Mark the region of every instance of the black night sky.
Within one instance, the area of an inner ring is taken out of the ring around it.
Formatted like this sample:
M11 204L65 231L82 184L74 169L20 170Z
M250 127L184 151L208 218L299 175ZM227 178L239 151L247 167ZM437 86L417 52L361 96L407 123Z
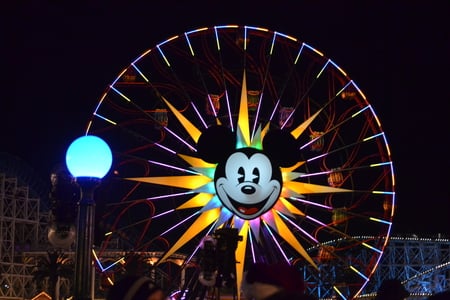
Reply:
M23 159L46 180L54 166L64 161L65 151L73 140L83 134L90 116L102 93L123 68L146 50L174 35L205 26L232 24L259 26L297 37L318 49L344 69L365 93L378 115L391 147L396 176L398 209L394 225L394 233L450 233L449 160L448 132L449 128L448 83L450 43L450 26L445 1L396 1L394 5L389 1L315 1L312 5L304 1L209 1L202 5L198 2L166 0L162 1L149 1L145 4L126 1L91 1L87 4L62 4L56 1L11 1L7 4L3 3L0 12L0 62L1 69L0 124L2 131L0 150Z

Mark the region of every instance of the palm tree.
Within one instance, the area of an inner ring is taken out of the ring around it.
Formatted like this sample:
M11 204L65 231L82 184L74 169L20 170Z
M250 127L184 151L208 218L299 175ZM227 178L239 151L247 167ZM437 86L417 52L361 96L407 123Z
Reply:
M65 254L60 250L47 250L47 256L39 257L36 265L32 273L33 279L40 288L43 284L46 278L48 278L48 291L53 300L59 300L59 284L61 278L72 278L74 271L74 264L72 259L71 259Z

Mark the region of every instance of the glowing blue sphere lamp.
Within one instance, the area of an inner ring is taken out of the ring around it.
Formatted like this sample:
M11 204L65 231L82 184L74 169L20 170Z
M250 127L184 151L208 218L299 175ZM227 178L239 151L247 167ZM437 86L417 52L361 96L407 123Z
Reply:
M81 190L81 196L78 207L75 271L74 286L74 299L79 300L89 300L94 299L93 278L93 261L92 256L95 221L95 207L94 192L104 176L109 172L112 164L112 153L107 143L102 139L96 136L91 135L87 135L78 138L71 143L66 153L66 164L69 171L76 180Z

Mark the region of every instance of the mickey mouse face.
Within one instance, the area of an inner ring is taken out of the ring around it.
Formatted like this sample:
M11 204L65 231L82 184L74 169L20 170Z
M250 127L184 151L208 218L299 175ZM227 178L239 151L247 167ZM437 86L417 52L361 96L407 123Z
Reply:
M244 219L254 219L270 209L276 202L281 192L282 181L280 169L272 164L271 160L264 152L251 148L244 148L238 150L230 155L224 163L219 163L216 170L215 179L215 184L216 192L223 205L238 216Z

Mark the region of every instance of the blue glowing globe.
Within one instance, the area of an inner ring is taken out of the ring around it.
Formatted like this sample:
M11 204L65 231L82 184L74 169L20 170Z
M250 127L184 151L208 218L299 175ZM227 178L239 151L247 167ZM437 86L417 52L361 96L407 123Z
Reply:
M112 163L112 153L108 144L102 139L96 136L91 135L87 135L78 138L71 143L66 153L66 164L69 171L74 177L84 177L103 178L110 170Z

